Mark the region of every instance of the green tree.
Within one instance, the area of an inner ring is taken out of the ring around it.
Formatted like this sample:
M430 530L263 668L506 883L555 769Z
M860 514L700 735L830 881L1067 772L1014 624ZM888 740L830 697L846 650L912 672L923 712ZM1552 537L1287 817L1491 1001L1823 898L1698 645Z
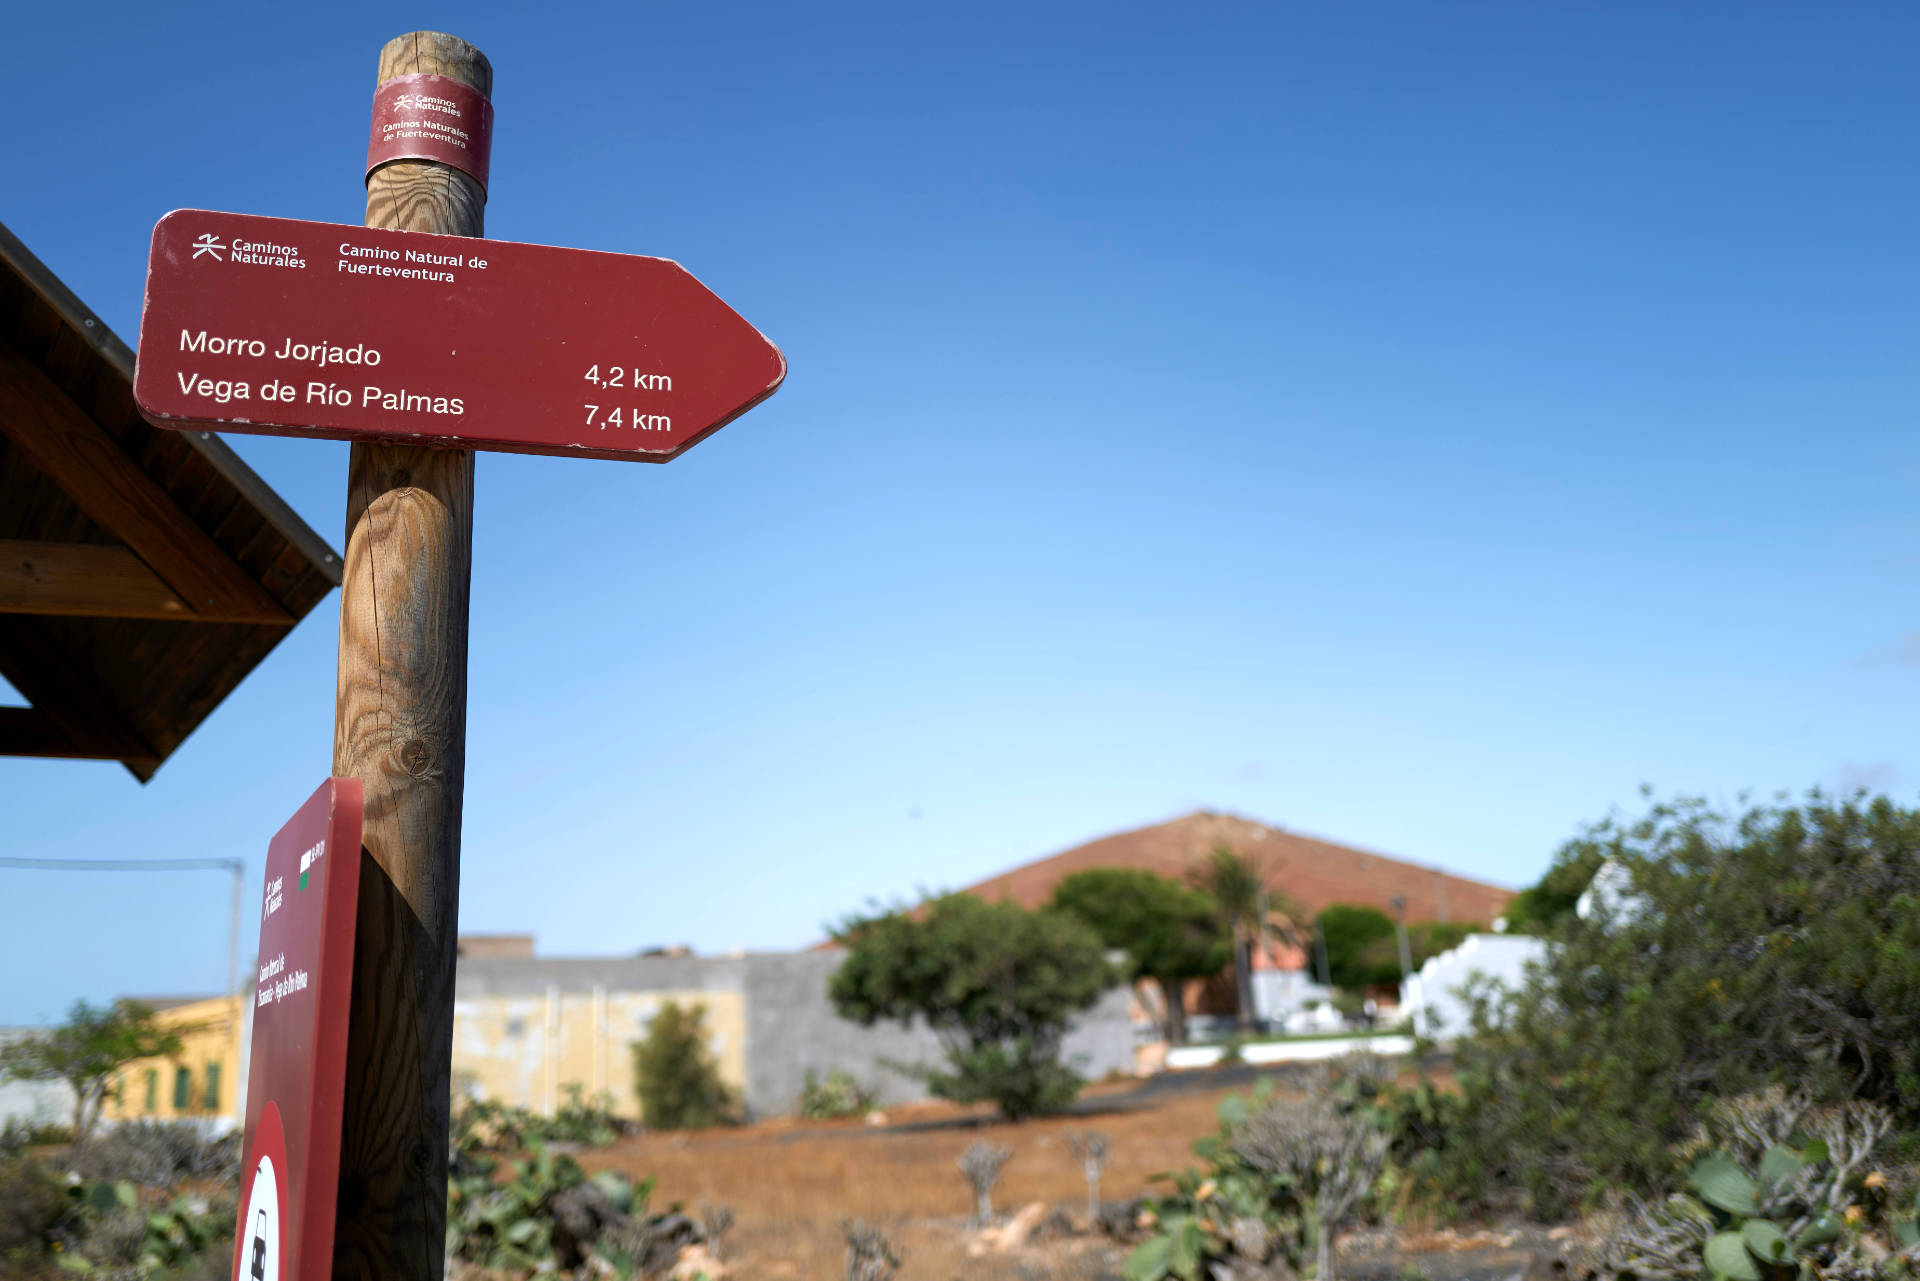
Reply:
M653 1129L698 1129L733 1123L739 1119L738 1095L724 1082L708 1043L704 1004L696 1002L684 1006L672 1000L664 1002L648 1024L647 1034L632 1047L636 1091L641 1104L643 1124Z
M1230 935L1236 989L1237 1021L1242 1030L1251 1029L1254 1019L1251 979L1253 946L1260 940L1276 913L1291 921L1300 916L1283 894L1269 888L1267 870L1258 860L1242 857L1225 845L1214 847L1205 863L1192 875L1196 885L1211 895L1219 905L1220 919Z
M1396 936L1390 931L1383 937L1376 937L1358 950L1353 967L1354 973L1361 981L1350 986L1354 992L1366 987L1395 985L1401 981L1401 961ZM1456 947L1471 933L1471 927L1462 923L1440 922L1411 922L1407 925L1410 959L1416 973L1427 959Z
M1451 950L1464 942L1473 931L1472 927L1464 923L1427 921L1409 923L1408 930L1413 963L1416 971L1430 958Z
M1076 1096L1083 1079L1060 1061L1061 1044L1071 1016L1090 1007L1122 976L1107 960L1101 938L1078 917L953 894L929 900L916 909L896 909L847 920L834 933L849 953L830 981L829 994L840 1015L868 1026L888 1019L909 1025L919 1017L940 1037L947 1068L916 1067L933 1094L961 1102L991 1100L1012 1121L1060 1110Z
M1183 1044L1186 1038L1182 986L1188 979L1207 978L1219 973L1231 960L1231 940L1223 929L1219 903L1207 892L1141 869L1095 868L1071 874L1056 886L1050 906L1076 915L1092 927L1108 947L1127 952L1133 978L1153 980L1161 989L1166 1007L1165 1035L1170 1043Z
M1836 802L1815 792L1800 804L1776 803L1727 817L1694 800L1655 805L1646 818L1591 827L1559 852L1558 866L1617 861L1631 876L1634 911L1558 916L1547 957L1516 995L1482 994L1472 1033L1455 1044L1454 1073L1462 1089L1461 1105L1433 1160L1431 1186L1455 1205L1516 1187L1529 1195L1536 1213L1552 1214L1615 1187L1651 1192L1675 1176L1673 1147L1697 1125L1706 1102L1778 1084L1826 1103L1859 1097L1887 1106L1906 1131L1920 1127L1920 888L1920 811L1861 796Z
M0 1079L63 1080L75 1095L73 1131L76 1144L85 1142L120 1069L138 1059L176 1055L183 1048L179 1035L158 1025L153 1010L134 1001L120 1000L101 1008L80 1000L72 1006L65 1024L0 1045Z
M1358 991L1370 985L1398 982L1399 964L1396 928L1393 919L1378 909L1362 905L1335 903L1322 910L1316 917L1316 926L1324 938L1328 975L1333 986L1351 991Z
M1561 919L1573 916L1579 899L1588 887L1605 859L1604 849L1586 842L1575 842L1563 847L1548 870L1537 883L1518 892L1503 915L1511 932L1536 935L1548 935Z

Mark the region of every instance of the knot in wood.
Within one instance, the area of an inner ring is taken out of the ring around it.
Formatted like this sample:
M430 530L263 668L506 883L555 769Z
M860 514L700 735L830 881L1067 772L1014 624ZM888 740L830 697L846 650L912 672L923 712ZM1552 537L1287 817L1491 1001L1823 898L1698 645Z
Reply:
M430 744L424 737L412 736L402 740L397 749L397 755L402 768L413 779L427 778L434 770L434 753Z

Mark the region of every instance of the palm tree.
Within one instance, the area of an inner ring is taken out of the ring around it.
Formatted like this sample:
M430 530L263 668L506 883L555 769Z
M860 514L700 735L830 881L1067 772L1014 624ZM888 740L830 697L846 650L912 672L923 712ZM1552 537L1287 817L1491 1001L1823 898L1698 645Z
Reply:
M1251 984L1251 954L1255 943L1261 939L1272 913L1279 912L1291 919L1298 919L1285 895L1268 887L1266 867L1258 860L1243 858L1226 845L1218 845L1210 852L1207 862L1193 873L1195 883L1211 893L1220 906L1221 919L1232 935L1237 1007L1237 1024L1245 1031L1253 1025L1253 1008Z

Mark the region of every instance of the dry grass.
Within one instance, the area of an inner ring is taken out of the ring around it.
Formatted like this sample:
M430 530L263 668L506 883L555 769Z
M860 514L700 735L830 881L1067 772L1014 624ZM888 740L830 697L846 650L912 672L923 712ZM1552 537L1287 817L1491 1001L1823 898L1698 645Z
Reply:
M1092 1238L1060 1243L1050 1250L1044 1271L1028 1261L965 1258L965 1220L971 1209L971 1192L955 1161L968 1144L979 1138L1014 1150L993 1195L996 1211L1011 1211L1035 1200L1085 1218L1086 1187L1062 1132L1097 1128L1112 1137L1112 1154L1101 1185L1105 1200L1121 1200L1142 1194L1150 1176L1192 1163L1192 1141L1213 1130L1217 1103L1227 1090L1219 1087L1149 1097L1111 1089L1090 1091L1087 1102L1107 1107L1098 1114L1005 1125L983 1111L932 1104L890 1110L888 1126L782 1120L733 1130L645 1135L581 1157L588 1169L612 1168L657 1179L654 1206L677 1202L691 1211L706 1203L732 1206L738 1219L726 1243L734 1276L797 1281L838 1281L844 1274L841 1220L859 1218L882 1228L906 1252L901 1281L1038 1281L1090 1281L1118 1263L1119 1254Z

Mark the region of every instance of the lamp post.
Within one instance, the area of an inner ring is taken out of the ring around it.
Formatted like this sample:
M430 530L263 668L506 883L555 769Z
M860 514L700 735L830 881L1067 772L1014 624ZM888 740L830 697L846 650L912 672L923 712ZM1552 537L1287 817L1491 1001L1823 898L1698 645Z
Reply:
M1390 899L1390 904L1395 913L1397 938L1401 972L1401 983L1403 988L1412 971L1410 947L1405 918L1406 899L1402 896L1395 896Z

